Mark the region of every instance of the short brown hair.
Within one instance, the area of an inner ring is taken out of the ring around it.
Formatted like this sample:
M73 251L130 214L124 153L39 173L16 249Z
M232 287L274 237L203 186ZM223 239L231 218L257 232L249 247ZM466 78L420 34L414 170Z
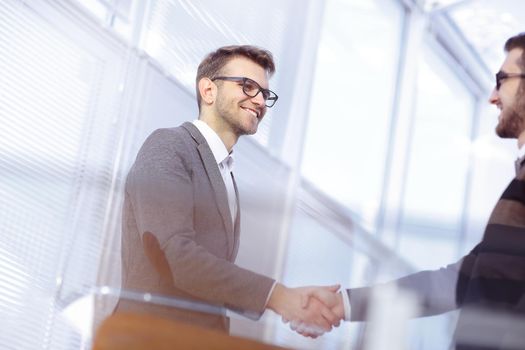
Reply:
M244 57L249 59L256 63L265 69L270 76L275 72L275 65L272 53L264 49L249 45L233 45L221 47L215 51L208 54L200 64L197 71L196 82L196 93L198 106L200 112L201 104L201 98L198 85L199 81L204 77L212 78L218 75L223 67L232 59L236 57Z
M521 58L518 62L518 64L524 72L525 70L525 32L523 32L512 37L507 40L504 47L505 52L508 52L514 49L518 48L523 50Z

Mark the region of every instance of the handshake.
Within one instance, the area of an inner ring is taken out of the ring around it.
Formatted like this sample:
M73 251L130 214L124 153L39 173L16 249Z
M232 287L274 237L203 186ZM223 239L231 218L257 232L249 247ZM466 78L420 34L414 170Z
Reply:
M333 326L337 327L344 318L344 306L341 293L338 292L340 285L328 286L315 286L295 288L289 288L279 283L277 283L270 297L267 307L282 316L283 323L290 323L290 328L300 334L307 337L316 338L326 332L331 330Z

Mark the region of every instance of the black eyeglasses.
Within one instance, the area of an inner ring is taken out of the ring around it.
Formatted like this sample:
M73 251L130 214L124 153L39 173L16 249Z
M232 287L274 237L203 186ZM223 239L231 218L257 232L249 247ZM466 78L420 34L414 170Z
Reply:
M222 80L238 82L242 82L242 88L244 93L248 96L252 98L256 97L260 91L265 101L265 105L270 108L274 105L278 98L278 97L272 90L262 88L257 82L249 78L243 77L233 77L220 76L210 79L213 81L218 80Z
M525 78L525 74L521 73L508 73L500 71L495 75L496 79L496 90L499 90L504 79L513 78Z

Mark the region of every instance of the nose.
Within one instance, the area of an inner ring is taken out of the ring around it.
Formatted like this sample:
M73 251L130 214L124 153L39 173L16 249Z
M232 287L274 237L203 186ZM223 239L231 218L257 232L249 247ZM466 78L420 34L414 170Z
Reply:
M493 88L491 95L489 97L489 102L492 104L497 104L499 102L499 98L498 91L496 88Z
M265 106L266 101L265 100L261 91L259 91L259 92L255 97L251 98L251 101L255 104L259 106Z

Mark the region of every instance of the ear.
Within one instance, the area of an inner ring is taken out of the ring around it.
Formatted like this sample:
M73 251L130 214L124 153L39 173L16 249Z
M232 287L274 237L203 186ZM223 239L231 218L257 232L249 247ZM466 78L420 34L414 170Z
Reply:
M199 80L198 85L198 89L203 103L209 105L213 104L215 101L217 93L217 87L209 78L205 77L204 77Z

